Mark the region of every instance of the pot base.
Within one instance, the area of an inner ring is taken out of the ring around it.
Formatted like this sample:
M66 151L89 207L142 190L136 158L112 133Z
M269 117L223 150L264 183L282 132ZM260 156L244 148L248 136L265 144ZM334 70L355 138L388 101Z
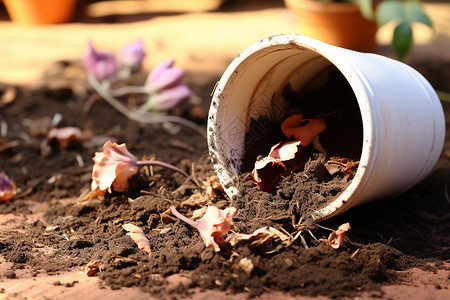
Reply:
M303 36L307 36L324 42L328 44L362 52L376 52L376 39L377 25L375 21L365 19L361 14L359 9L356 5L349 3L333 3L335 2L324 3L319 1L303 0L285 0L286 5L294 16L298 25L298 33Z

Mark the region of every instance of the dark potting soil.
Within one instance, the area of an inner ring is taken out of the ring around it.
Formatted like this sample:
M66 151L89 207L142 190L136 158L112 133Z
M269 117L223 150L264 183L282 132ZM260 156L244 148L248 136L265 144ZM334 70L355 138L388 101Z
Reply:
M288 107L283 120L293 114L302 114L304 119L323 117L326 124L326 129L318 135L319 146L311 144L305 147L301 146L296 155L297 170L283 173L275 189L269 192L260 190L249 177L258 156L264 156L268 154L271 147L280 141L287 140L281 130L281 124L268 119L264 116L260 116L258 120L251 119L249 131L246 136L246 151L244 155L242 171L239 178L240 190L242 197L237 197L233 203L239 210L239 214L251 216L251 222L243 222L242 229L248 230L274 219L278 222L284 220L294 226L301 220L305 221L311 217L311 213L325 206L334 200L347 188L355 174L362 149L362 120L356 98L350 86L342 74L336 70L331 70L328 74L328 79L322 88L317 89L294 92L289 84L283 89L283 105ZM330 163L337 161L355 162L355 166L345 172L342 165Z
M312 212L317 210L333 200L344 191L351 181L351 176L355 171L351 174L347 174L340 172L331 176L326 169L327 158L322 153L312 152L302 171L296 172L292 172L281 180L273 193L262 191L258 189L253 181L249 179L250 173L245 173L240 175L240 179L241 185L240 190L242 196L235 199L232 203L238 210L238 216L243 215L248 216L242 223L238 222L235 224L243 231L254 230L262 226L273 225L271 222L282 223L289 223L292 227L301 222L308 221Z
M0 203L0 213L26 217L24 222L0 233L0 253L5 260L13 263L13 269L29 268L35 273L46 272L55 273L86 266L93 258L104 267L98 274L103 283L112 287L138 286L149 293L160 296L184 297L191 287L247 292L254 295L276 290L305 295L326 295L331 297L356 296L364 292L380 290L380 286L405 281L402 271L416 266L433 270L445 267L450 258L450 206L447 189L450 170L449 136L447 132L446 147L435 171L424 181L397 198L382 200L353 209L319 225L334 229L348 221L352 226L343 245L337 250L327 247L324 240L331 232L321 227L302 232L303 243L299 237L288 247L278 247L273 254L240 242L234 248L218 253L205 247L197 231L174 217L161 215L172 205L176 205L200 191L182 176L156 167L152 170L144 168L132 180L133 189L126 195L117 194L107 195L103 201L93 200L80 204L76 199L90 188L93 155L107 139L126 143L130 151L138 157L154 158L173 164L203 181L213 173L207 154L205 138L187 128L141 125L125 118L103 101L97 101L86 115L81 109L90 91L85 82L79 63L57 63L52 77L46 77L38 87L13 87L0 85L0 96L11 87L18 93L13 101L6 104L0 101L1 136L0 145L0 169L11 177L18 185L18 195L11 201ZM286 187L277 191L278 202L259 195L246 195L238 202L233 231L247 233L266 223L286 232L294 232L288 221L290 209L297 209L285 200L298 192ZM53 147L50 156L41 156L42 134L36 133L37 123L48 126L48 120L59 119L59 113L62 119L56 126L74 126L90 130L93 136L90 141L65 148ZM204 102L195 107L197 121L203 127L206 119L198 118L200 112L207 109L216 77L206 85L197 83L195 73L185 79ZM153 252L150 256L139 249L122 228L125 223L135 224L143 230L150 241ZM168 288L166 276L179 273L190 279L187 285ZM220 208L230 207L230 201L223 194L217 194L210 200ZM179 207L180 212L189 217L200 205ZM315 165L312 161L311 174L317 175L321 159L319 154ZM291 183L302 182L296 173L282 180ZM193 119L193 107L186 107L180 114ZM450 106L445 104L446 117L450 120ZM274 240L275 246L280 246L280 241Z

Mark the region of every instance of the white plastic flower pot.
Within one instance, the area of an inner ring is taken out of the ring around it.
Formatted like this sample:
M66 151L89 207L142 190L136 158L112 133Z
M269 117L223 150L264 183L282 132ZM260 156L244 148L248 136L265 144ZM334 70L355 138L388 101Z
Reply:
M225 71L214 92L209 113L208 128L208 142L209 150L216 173L228 196L232 198L239 197L238 178L245 150L244 143L251 119L256 119L260 116L266 116L270 119L276 119L284 108L281 103L281 91L288 82L296 92L301 90L322 72L330 68L336 68L346 78L354 93L361 113L363 138L360 163L355 175L349 186L332 202L314 212L312 217L316 220L323 220L339 214L354 206L373 200L402 193L426 177L433 169L441 153L445 137L445 121L441 104L434 90L424 77L406 64L378 55L357 52L329 45L313 39L296 35L280 35L267 38L251 46L238 55Z

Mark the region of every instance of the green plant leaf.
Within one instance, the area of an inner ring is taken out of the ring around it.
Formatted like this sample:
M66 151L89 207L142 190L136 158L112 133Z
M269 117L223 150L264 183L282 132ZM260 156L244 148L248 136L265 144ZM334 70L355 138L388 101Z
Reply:
M410 23L417 22L422 23L432 28L432 23L429 17L425 12L421 4L415 1L407 1L409 2L405 2L403 8L404 8L405 16L406 20L410 22Z
M412 46L413 42L413 35L411 25L409 22L402 22L395 28L392 42L392 46L397 57L400 61L404 60L408 54Z
M353 0L352 2L359 7L359 9L363 17L369 20L373 20L374 16L373 10L372 7L372 0Z
M397 20L403 20L405 15L403 14L405 14L402 3L398 1L383 1L377 6L376 13L376 19L379 27L380 27L392 21Z

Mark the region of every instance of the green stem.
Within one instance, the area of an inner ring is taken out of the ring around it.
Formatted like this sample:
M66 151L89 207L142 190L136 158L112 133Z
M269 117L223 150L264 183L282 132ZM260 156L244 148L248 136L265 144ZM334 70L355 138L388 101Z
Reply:
M128 118L135 121L148 124L155 124L168 122L183 125L192 129L199 133L200 135L205 136L203 128L192 122L181 117L175 116L161 116L153 115L145 114L147 115L140 114L135 111L130 110L119 101L110 94L109 90L102 86L100 82L92 75L88 75L88 80L92 87L113 107Z
M115 89L110 89L109 91L112 96L117 97L132 93L139 94L143 94L147 93L145 86L126 86Z

